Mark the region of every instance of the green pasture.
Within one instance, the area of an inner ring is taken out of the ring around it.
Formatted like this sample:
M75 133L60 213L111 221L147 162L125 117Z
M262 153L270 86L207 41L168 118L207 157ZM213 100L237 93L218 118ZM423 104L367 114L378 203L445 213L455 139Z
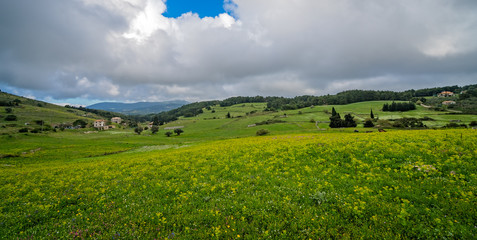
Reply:
M185 126L184 135L167 138L162 134L152 135L146 131L140 136L124 130L105 131L85 134L81 131L69 131L46 134L21 134L0 136L0 207L0 239L9 239L261 239L476 239L477 230L476 164L477 134L473 129L400 131L381 133L356 133L320 132L309 134L281 134L265 137L245 137L238 139L214 140L212 134L204 138L191 127L204 122L195 120L180 120ZM236 128L227 136L253 134L254 130ZM274 132L287 131L284 126L291 123L269 125ZM231 122L217 119L213 125L219 127ZM224 131L217 130L218 138L227 137Z

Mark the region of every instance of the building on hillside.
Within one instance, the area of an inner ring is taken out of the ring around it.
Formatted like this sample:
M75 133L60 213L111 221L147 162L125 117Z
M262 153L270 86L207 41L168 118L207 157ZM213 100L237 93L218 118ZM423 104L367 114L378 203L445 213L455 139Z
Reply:
M149 122L148 124L148 128L151 129L154 124L154 122Z
M449 91L444 91L440 93L439 92L438 97L449 97L454 96L454 93Z
M119 124L123 121L122 120L120 117L113 117L112 119L111 117L111 122Z
M457 103L454 101L443 101L442 104L445 105L452 105Z
M94 123L94 128L96 128L100 130L107 130L108 128L107 124L106 126L106 121L104 120L96 120Z

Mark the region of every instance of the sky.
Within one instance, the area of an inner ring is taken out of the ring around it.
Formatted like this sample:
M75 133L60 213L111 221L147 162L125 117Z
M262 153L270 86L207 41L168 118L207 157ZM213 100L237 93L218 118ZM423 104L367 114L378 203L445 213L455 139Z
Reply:
M477 0L463 0L265 0L77 0L1 0L0 5L0 90L49 102L87 105L103 101L131 102L177 100L197 101L227 98L233 96L279 96L324 95L352 89L393 90L398 91L450 85L477 84Z

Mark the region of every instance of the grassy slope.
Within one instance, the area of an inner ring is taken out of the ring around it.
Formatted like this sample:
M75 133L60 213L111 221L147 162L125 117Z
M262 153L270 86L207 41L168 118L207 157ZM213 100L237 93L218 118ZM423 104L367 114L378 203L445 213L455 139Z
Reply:
M197 117L180 119L162 127L156 136L147 131L138 137L132 130L115 130L86 134L81 130L67 130L63 132L35 134L12 134L0 136L0 189L2 193L0 201L0 236L39 237L92 236L109 238L150 238L168 238L173 233L183 239L236 238L303 238L308 237L339 238L375 236L379 238L441 238L446 237L475 238L475 190L476 133L472 130L424 131L399 131L381 134L347 134L355 129L319 131L311 120L328 121L331 105L283 112L262 112L266 104L256 103L224 107L214 107L215 113L206 110ZM431 123L442 126L454 119L461 119L464 124L476 119L475 115L445 115L422 108L404 113L386 113L379 110L384 102L378 101L334 106L342 116L350 111L360 120L366 118L371 108L380 119L427 116L439 120ZM24 108L13 108L21 122L45 117L44 121L72 121L81 116L54 105L41 107L25 104ZM185 126L182 136L165 137L163 128L169 126ZM253 127L247 125L271 119L279 119L287 122ZM413 165L433 165L438 170L427 173L413 169ZM275 136L246 138L254 135L259 128L266 128ZM328 128L327 123L319 123L320 128ZM234 118L224 118L229 111ZM243 139L221 141L233 138Z
M187 118L183 118L178 121L165 125L168 126L185 126L186 135L193 135L198 138L200 134L205 137L210 136L222 136L226 137L234 136L238 137L249 136L261 128L265 128L276 134L307 132L315 132L318 130L315 125L314 121L321 121L318 125L321 129L329 129L328 123L330 115L324 111L331 112L332 106L343 116L350 112L360 124L358 124L358 129L362 128L362 122L369 117L371 108L375 116L381 119L395 119L405 117L414 117L416 118L429 117L435 120L423 122L429 127L440 127L444 126L452 120L461 120L461 123L468 124L472 121L477 121L477 115L450 115L443 112L437 112L417 105L417 110L405 112L384 112L380 111L384 103L389 103L389 101L373 101L342 105L316 106L312 108L307 108L296 110L273 112L262 112L265 108L266 104L262 103L246 104L241 104L229 107L214 107L215 113L204 109L204 113L195 117ZM263 125L249 128L248 125L271 119L284 121L287 123L280 123L269 125ZM229 111L233 119L224 118ZM342 131L353 131L354 129L340 130ZM258 112L248 115L253 110Z
M0 178L0 237L14 236L21 238L48 238L83 237L140 239L165 238L194 239L265 239L372 238L376 239L413 238L436 239L449 238L472 239L476 237L476 167L475 163L477 136L473 130L427 130L364 134L341 133L289 135L206 142L189 147L157 151L158 148L141 148L135 151L103 156L84 158L84 153L78 155L81 159L62 161L46 161L40 164L32 160L41 157L43 149L23 158L2 160ZM124 135L117 134L118 138L109 138L111 146L129 143L136 147L165 139L172 141L180 138ZM77 143L90 139L101 146L106 146L109 132L95 135L81 135ZM57 149L57 158L69 150L64 146ZM53 136L67 138L67 132Z
M8 107L0 106L0 126L8 124L16 124L18 127L10 128L0 128L0 133L12 133L18 131L19 128L25 127L25 123L34 124L33 122L37 120L43 120L47 124L53 125L51 124L71 123L78 119L84 120L88 122L92 122L96 119L101 119L101 117L91 113L89 113L74 109L69 109L56 105L34 100L13 95L6 93L0 92L0 101L11 101L18 98L21 102L20 106ZM17 121L5 121L4 117L11 114L16 115L17 117ZM12 113L6 113L6 108L14 109Z

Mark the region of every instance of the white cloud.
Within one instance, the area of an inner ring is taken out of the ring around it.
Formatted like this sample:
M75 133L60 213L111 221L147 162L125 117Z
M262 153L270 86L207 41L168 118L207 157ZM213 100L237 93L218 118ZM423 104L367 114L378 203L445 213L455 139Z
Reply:
M224 13L214 17L201 18L195 13L186 13L176 19L163 17L167 2L159 0L92 0L71 1L45 0L27 7L17 1L4 1L0 3L0 14L4 19L0 24L5 31L0 34L0 87L27 89L40 96L50 96L56 99L69 98L114 99L126 101L179 99L195 100L223 98L235 95L278 95L291 96L307 94L327 94L349 89L402 89L474 83L473 77L477 75L477 5L475 1L453 0L403 0L399 1L385 0L294 0L228 0L223 3L230 14Z

